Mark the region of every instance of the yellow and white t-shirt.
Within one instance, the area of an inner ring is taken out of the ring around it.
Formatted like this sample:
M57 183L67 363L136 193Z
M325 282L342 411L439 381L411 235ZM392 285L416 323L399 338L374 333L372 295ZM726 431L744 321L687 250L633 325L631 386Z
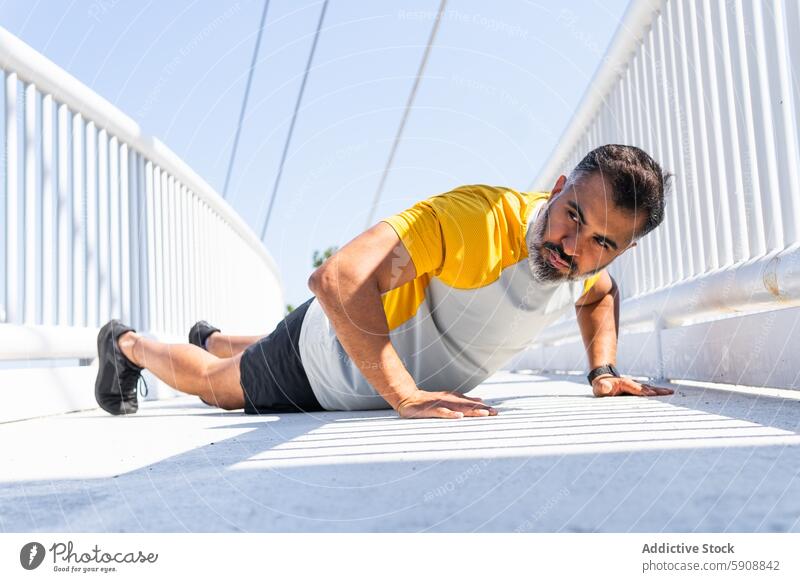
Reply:
M527 193L501 187L470 184L422 201L404 211L384 219L397 233L407 249L416 268L416 279L382 295L392 344L420 389L466 392L477 386L524 348L543 329L573 307L575 302L596 282L599 273L583 281L544 285L535 280L528 262L528 244L532 224L550 193L541 192ZM301 359L315 396L326 410L356 410L388 408L388 404L367 381L345 351L316 299L305 314L299 341Z

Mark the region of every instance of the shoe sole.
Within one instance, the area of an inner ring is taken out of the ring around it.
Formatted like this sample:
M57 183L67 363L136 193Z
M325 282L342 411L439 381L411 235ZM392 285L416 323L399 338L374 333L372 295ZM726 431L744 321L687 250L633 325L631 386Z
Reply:
M100 329L97 339L98 357L98 371L95 384L95 398L99 407L110 414L117 416L122 416L131 414L135 414L138 410L138 402L133 406L124 402L122 394L119 393L121 410L108 408L102 401L101 396L108 394L108 391L101 391L101 378L103 374L103 362L107 361L107 356L109 337L111 338L111 349L115 360L118 352L115 349L115 342L113 336L113 328L114 320L111 320ZM114 372L115 376L112 379L112 392L115 384L118 389L119 385L118 375L119 371L115 368Z

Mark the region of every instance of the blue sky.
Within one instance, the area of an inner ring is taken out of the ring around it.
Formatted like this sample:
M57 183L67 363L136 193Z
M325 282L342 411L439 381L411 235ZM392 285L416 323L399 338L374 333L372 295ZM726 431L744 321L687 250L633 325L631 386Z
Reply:
M401 210L421 199L466 183L488 183L526 190L556 143L596 69L627 5L627 0L563 0L556 2L450 0L376 218ZM263 0L172 2L105 0L63 2L8 0L0 3L0 24L120 108L141 125L145 132L161 139L221 193L223 186ZM313 250L346 243L365 228L369 208L385 164L439 4L437 0L394 2L331 0L265 243L280 267L288 302L296 305L311 295L306 286ZM271 0L228 199L255 231L260 232L322 1Z

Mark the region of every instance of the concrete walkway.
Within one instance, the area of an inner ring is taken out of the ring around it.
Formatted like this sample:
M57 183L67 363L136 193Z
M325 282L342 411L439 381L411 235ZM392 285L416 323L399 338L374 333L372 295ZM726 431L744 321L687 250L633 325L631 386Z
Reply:
M122 418L109 416L99 410L0 424L0 531L39 531L180 531L528 531L567 532L608 531L800 531L800 401L680 386L674 396L645 399L632 397L594 399L582 378L500 373L474 392L501 410L497 417L454 420L401 420L389 411L251 416L209 408L192 397L144 403L137 416Z

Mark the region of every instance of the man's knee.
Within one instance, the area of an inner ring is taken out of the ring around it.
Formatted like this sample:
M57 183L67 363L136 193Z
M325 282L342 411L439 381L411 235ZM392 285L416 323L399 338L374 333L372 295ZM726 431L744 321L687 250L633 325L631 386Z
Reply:
M208 405L218 407L224 410L236 410L244 407L244 391L241 386L239 372L238 357L224 359L220 359L210 365L205 374L205 387L200 396L201 400Z

